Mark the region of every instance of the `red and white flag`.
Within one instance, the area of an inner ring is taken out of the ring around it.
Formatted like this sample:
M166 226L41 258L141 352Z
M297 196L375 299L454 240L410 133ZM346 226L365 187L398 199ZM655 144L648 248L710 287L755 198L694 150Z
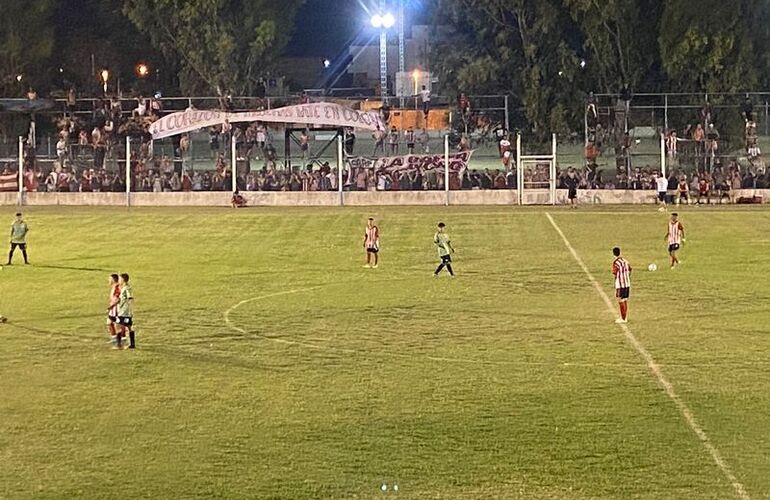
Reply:
M0 174L0 192L13 192L18 191L19 187L18 182L18 175L14 173L15 174Z

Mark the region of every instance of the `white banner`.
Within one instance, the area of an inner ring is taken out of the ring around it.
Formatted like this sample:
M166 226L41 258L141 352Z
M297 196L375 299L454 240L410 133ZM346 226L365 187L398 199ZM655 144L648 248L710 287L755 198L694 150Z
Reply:
M348 169L355 168L363 168L372 169L377 172L383 170L390 172L397 172L403 170L409 170L420 169L424 171L435 169L443 169L445 159L443 154L422 154L420 155L409 155L390 157L374 158L360 157L348 157L346 161ZM454 152L449 155L449 162L450 172L458 172L464 168L467 168L474 151Z
M334 103L321 102L297 105L267 110L232 113L219 110L198 110L192 109L167 115L154 122L150 126L150 132L155 140L194 131L203 128L219 125L227 121L231 123L244 122L254 122L277 123L289 126L296 124L318 127L347 127L371 130L387 130L386 126L378 112L374 111L362 112Z

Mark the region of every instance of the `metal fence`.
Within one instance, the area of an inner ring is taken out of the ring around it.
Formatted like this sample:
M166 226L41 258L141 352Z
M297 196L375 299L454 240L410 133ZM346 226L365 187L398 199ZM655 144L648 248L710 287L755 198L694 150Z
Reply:
M716 166L725 166L747 159L751 142L756 142L760 151L769 143L770 121L770 93L760 92L741 93L641 93L632 95L630 101L621 100L616 94L597 94L586 103L585 128L586 164L596 155L596 166L601 169L629 172L637 166L660 170L667 165L685 172L711 170ZM694 132L700 124L704 137L698 139ZM668 147L661 137L671 137L676 134ZM748 131L749 117L753 123L752 136ZM710 138L709 127L712 123L715 133Z

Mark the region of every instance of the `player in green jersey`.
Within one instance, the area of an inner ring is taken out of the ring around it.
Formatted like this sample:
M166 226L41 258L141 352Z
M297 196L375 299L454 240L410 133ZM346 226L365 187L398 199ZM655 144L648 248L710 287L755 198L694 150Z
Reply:
M451 244L449 236L446 232L444 223L440 222L438 225L438 229L434 237L434 243L436 246L438 251L438 255L441 260L440 264L434 273L434 276L438 276L441 271L446 267L447 271L449 272L450 276L454 276L454 274L451 263L452 262L451 255L455 251Z

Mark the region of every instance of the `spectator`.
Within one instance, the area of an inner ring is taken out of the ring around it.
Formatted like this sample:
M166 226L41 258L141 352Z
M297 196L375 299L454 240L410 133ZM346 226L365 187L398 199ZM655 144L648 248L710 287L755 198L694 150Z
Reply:
M710 103L707 99L700 111L700 120L701 118L700 125L705 128L706 127L713 122L713 110Z
M678 138L676 130L670 130L666 135L664 141L665 144L667 157L671 160L676 160L678 152L678 143L681 139Z
M398 154L399 144L399 133L395 126L393 126L390 131L388 139L390 150L390 154L394 156Z
M233 208L242 208L246 206L246 201L244 197L242 196L238 190L236 190L233 194L231 200L231 204Z
M716 159L719 147L719 141L720 135L713 123L710 123L706 133L706 146L707 166L709 170L712 170Z
M137 104L135 109L132 112L132 118L143 118L147 113L147 104L145 99L140 95L136 100Z
M366 191L367 189L368 176L366 171L364 168L360 168L355 178L355 182L356 190L361 191Z
M77 95L76 91L74 87L70 87L67 94L66 108L70 115L73 116L76 110L77 104Z
M190 176L187 170L184 170L181 179L181 190L185 192L189 192L193 190L193 180Z
M407 153L410 155L414 154L415 142L415 132L411 126L404 132L404 137L407 147Z
M471 150L471 145L470 140L468 134L462 134L458 146L458 151L462 152L466 152Z
M351 157L354 153L356 138L355 132L352 127L345 130L344 141L344 146L345 154Z
M594 142L588 142L585 149L585 158L587 164L595 164L599 155L599 150Z
M177 192L182 190L182 182L177 172L174 172L171 177L169 181L169 186L171 191Z
M64 164L65 159L67 159L67 142L66 137L62 135L57 142L56 146L57 158L59 164Z
M702 173L698 181L698 193L696 202L698 205L702 204L702 199L705 197L707 204L710 204L710 190L711 192L710 176L706 173Z
M747 96L744 101L741 107L742 116L746 122L750 122L754 121L754 117L753 104L749 96Z
M590 92L586 102L586 108L585 112L586 118L586 122L589 130L594 130L599 123L598 116L598 112L597 101L595 96L593 92Z
M160 92L156 92L150 102L150 112L155 118L159 118L161 116L163 109L162 99L162 95Z
M420 96L422 104L422 108L426 122L428 117L431 104L431 92L424 84L420 92Z
M494 181L488 169L485 169L482 175L480 175L479 182L480 188L485 190L492 189Z
M385 131L381 129L377 128L377 129L372 135L375 143L374 148L372 155L376 156L378 149L385 155L384 147L384 143L386 135Z
M704 149L705 132L703 127L699 122L696 126L692 133L691 139L695 142L695 148L696 156L699 157L704 154Z
M430 144L429 146L430 138L426 128L423 128L420 134L418 135L417 140L420 145L423 154L428 154L430 151Z
M209 135L210 157L211 159L215 159L219 155L220 151L220 129L214 125L213 127L209 128Z
M469 99L464 92L460 94L457 100L457 105L462 117L465 122L467 117L471 113L471 103Z
M383 121L386 125L388 124L390 116L390 107L387 101L382 104L382 105L380 109L380 114Z
M309 148L310 138L309 133L307 129L306 129L301 132L299 141L300 145L300 149L302 153L302 157L303 161L308 160L310 155Z

